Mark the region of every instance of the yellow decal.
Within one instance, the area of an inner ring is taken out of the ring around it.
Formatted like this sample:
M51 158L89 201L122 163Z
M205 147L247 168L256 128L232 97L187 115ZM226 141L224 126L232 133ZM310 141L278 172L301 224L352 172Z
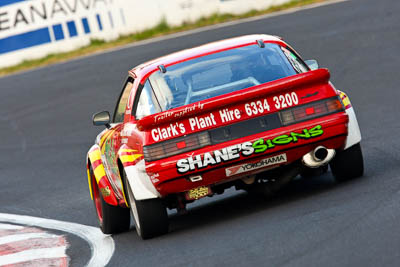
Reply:
M89 170L87 167L87 171L88 181L90 194L92 201L93 199L92 187L91 182L91 175Z
M141 154L132 154L130 155L124 155L120 156L120 159L123 164L126 163L130 162L134 162L134 161L142 156Z
M349 98L345 93L341 92L340 95L340 97L345 107L346 108L350 107L351 104Z
M93 168L94 175L97 182L98 184L102 177L106 175L104 168L105 167L101 164L99 164L94 170ZM99 149L96 149L89 153L89 158L93 165L94 161L101 160L100 152Z
M92 163L93 162L94 162L101 159L100 151L97 149L92 152L90 152L89 157Z
M99 167L98 165L94 171L95 177L98 184L100 180L103 176L107 175L106 174L104 168L102 165L99 165Z

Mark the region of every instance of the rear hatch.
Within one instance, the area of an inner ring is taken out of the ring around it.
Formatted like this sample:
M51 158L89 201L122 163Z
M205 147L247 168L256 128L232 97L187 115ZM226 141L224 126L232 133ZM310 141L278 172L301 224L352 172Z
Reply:
M188 152L210 145L217 144L271 130L342 111L343 107L334 88L329 82L329 72L325 69L319 69L281 79L254 87L220 96L145 117L138 122L138 128L146 133L144 155L146 161L151 162Z

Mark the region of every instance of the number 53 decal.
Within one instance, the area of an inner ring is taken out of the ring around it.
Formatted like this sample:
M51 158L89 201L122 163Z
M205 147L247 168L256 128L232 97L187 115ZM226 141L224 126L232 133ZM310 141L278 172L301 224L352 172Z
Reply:
M298 97L296 93L294 92L290 92L292 93L287 93L284 95L275 96L274 95L273 100L275 103L275 108L278 109L289 107L298 104Z

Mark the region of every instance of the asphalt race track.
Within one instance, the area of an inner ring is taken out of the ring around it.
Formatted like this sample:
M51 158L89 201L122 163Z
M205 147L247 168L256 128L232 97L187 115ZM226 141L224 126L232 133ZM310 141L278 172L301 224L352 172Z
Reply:
M365 177L342 184L335 183L330 173L310 180L296 180L278 196L268 201L251 197L242 192L230 191L222 197L207 198L189 207L189 213L183 217L171 212L171 229L168 235L142 242L132 228L130 232L114 236L116 247L110 266L400 266L400 144L398 135L400 130L400 70L400 0L352 0L279 16L220 28L89 57L0 79L0 213L27 215L97 226L94 208L90 199L85 170L85 155L101 128L91 126L91 114L103 110L112 110L128 70L139 63L167 53L224 38L253 33L268 33L283 36L305 59L316 58L322 66L330 69L334 86L347 92L356 110L363 137L362 145L365 163ZM90 250L86 243L71 235L69 253L71 266L81 266L90 258Z

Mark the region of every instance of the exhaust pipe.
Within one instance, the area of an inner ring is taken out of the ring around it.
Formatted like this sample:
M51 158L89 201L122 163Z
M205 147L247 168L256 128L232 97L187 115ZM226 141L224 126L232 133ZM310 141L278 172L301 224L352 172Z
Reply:
M325 159L328 155L328 151L325 147L321 146L319 146L313 150L313 154L312 155L314 160L319 162L325 160Z
M322 146L318 146L313 150L303 156L302 161L302 163L306 166L310 168L317 168L321 166L326 165L335 155L335 150L333 149L327 149L326 147Z

